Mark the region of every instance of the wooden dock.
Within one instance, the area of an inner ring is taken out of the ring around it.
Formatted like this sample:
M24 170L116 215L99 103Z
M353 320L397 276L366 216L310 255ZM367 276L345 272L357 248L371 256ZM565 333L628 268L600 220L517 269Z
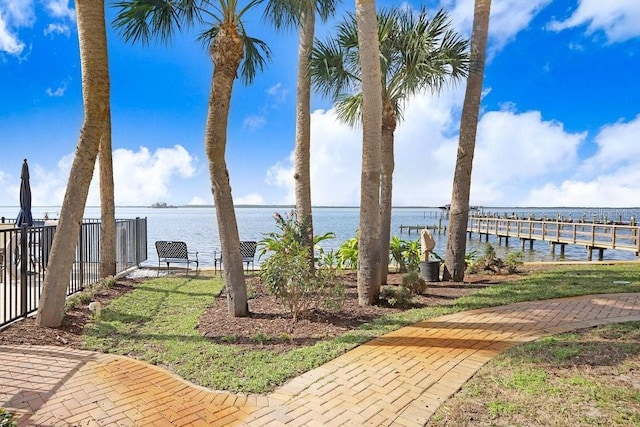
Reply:
M434 231L438 231L438 235L442 232L446 231L446 226L441 225L441 221L439 225L400 225L399 228L401 234L406 231L409 236L412 232L416 232L417 235L421 230L426 229Z
M640 254L640 227L634 224L586 222L570 222L558 220L515 219L491 217L471 217L467 228L468 234L477 233L487 239L489 235L499 236L500 240L505 239L506 245L511 237L521 239L523 250L527 241L532 249L534 240L541 240L550 242L552 254L557 246L559 247L563 256L566 244L582 245L586 247L588 259L591 262L593 250L598 250L598 259L603 261L603 253L605 249L611 249L635 252L636 256Z

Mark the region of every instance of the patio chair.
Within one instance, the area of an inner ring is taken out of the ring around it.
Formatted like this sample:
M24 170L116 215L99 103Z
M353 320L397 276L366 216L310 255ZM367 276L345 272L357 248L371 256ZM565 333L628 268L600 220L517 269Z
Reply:
M245 271L249 271L249 263L252 267L252 271L255 267L254 260L257 247L257 241L240 241L240 250L242 258L242 262L246 265ZM222 253L217 254L217 251L214 251L214 272L218 271L218 264L221 271L222 269Z

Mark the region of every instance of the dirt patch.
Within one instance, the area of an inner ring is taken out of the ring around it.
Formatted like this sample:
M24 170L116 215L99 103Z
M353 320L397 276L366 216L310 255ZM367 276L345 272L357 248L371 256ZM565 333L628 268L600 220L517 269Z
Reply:
M265 349L282 352L338 336L386 314L400 312L400 308L382 305L362 307L357 302L356 272L349 272L340 277L346 288L346 303L340 311L334 312L317 310L295 323L284 306L267 292L257 276L250 276L247 281L250 296L249 305L251 315L247 318L229 318L224 294L214 300L211 306L200 319L197 327L200 333L216 342L236 345L248 350ZM68 311L60 328L50 328L38 327L33 317L18 321L0 331L0 344L23 344L65 346L82 349L82 330L93 314L84 303ZM450 303L454 299L468 294L481 287L521 278L529 271L547 267L533 266L523 268L521 273L509 275L479 274L467 275L464 283L444 282L431 282L424 293L414 298L414 307L436 306ZM113 287L100 291L94 299L104 306L114 299L132 290L143 278L120 278ZM387 283L391 286L401 284L402 274L390 272Z
M49 328L37 326L35 317L31 317L17 321L0 331L0 346L9 344L20 345L26 344L37 345L68 346L73 348L82 349L82 340L81 336L85 325L91 318L92 314L87 305L83 304L75 307L65 314L62 324L59 328ZM98 301L104 306L110 301L134 289L136 283L141 280L120 279L110 288L102 290L96 294L94 301Z

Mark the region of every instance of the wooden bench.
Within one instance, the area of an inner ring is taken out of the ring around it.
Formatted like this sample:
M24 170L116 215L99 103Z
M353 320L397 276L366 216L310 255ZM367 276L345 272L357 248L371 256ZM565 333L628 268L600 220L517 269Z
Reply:
M186 243L181 241L156 241L155 244L158 256L158 273L159 275L160 264L163 262L167 264L167 269L169 269L170 263L179 263L186 264L187 275L189 271L189 265L194 262L196 266L196 275L198 272L199 263L198 258L198 252L192 252L188 251Z

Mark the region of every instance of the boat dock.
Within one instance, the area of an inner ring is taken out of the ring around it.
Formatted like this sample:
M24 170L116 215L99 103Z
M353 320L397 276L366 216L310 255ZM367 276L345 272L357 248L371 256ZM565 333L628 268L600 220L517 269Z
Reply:
M470 236L476 232L487 241L489 235L497 236L500 240L504 239L507 245L509 238L517 238L521 240L522 248L524 250L526 242L531 249L535 240L549 241L551 248L551 252L555 253L556 247L560 247L560 256L564 255L566 244L581 245L586 247L588 260L592 260L594 250L598 251L598 260L603 261L603 253L605 249L611 249L634 252L637 257L640 253L640 228L633 221L629 223L569 221L538 219L503 218L491 217L470 217L467 230Z
M443 232L446 232L446 226L442 226L442 221L440 220L438 225L400 225L399 228L401 234L406 231L409 236L413 232L418 233L425 228L432 231L437 231L439 235Z

